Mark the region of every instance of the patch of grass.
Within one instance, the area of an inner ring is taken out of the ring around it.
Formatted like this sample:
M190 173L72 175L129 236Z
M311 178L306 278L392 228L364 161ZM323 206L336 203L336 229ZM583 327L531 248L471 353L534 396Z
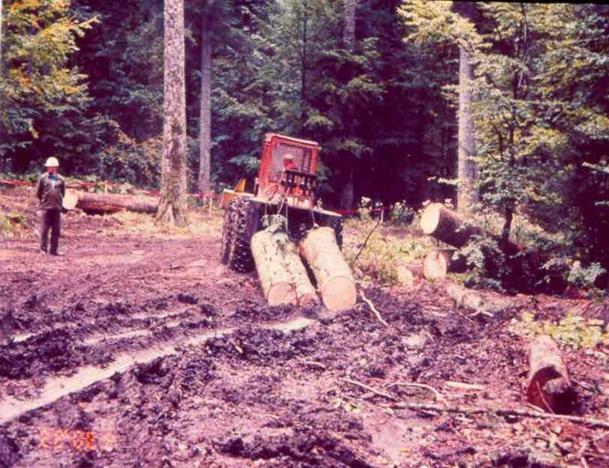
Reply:
M27 233L26 220L25 215L14 212L10 212L5 214L0 214L0 236L4 239L12 239L24 237Z
M385 285L395 285L400 284L398 266L416 263L421 263L423 258L433 247L433 240L417 235L416 231L410 228L387 227L381 224L371 235L361 253L357 256L366 238L376 225L376 220L346 220L345 225L345 238L343 252L347 261L353 269L357 278L364 282L372 282Z
M513 319L509 328L511 332L517 335L529 337L534 337L540 335L548 335L558 342L575 349L584 348L593 348L600 344L609 345L609 326L603 320L595 319L587 319L579 315L569 312L566 317L562 319L557 323L549 320L537 321L532 313L524 312L520 320Z
M121 225L123 231L133 233L162 238L179 239L189 238L195 236L201 236L217 234L221 233L222 225L222 211L213 208L211 216L207 210L189 210L189 225L183 227L161 224L157 224L152 215L124 211L111 216Z

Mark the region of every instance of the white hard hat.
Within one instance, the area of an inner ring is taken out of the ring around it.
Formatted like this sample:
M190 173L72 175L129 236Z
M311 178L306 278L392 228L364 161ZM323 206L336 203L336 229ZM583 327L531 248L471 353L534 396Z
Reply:
M59 161L54 157L50 157L46 160L45 167L58 167L59 165Z

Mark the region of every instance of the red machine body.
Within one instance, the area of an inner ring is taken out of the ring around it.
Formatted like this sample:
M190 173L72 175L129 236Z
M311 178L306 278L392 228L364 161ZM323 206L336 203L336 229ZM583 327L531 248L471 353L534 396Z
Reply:
M306 208L312 208L315 204L316 175L320 146L316 142L289 137L269 132L265 137L262 150L262 155L259 172L256 181L256 188L255 193L256 197L272 202L286 197L290 205Z

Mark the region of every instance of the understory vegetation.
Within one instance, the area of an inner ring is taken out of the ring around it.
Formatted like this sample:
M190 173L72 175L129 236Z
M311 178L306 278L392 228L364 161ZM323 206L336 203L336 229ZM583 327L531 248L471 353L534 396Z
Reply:
M353 210L361 197L393 208L384 215L403 227L412 224L415 213L428 201L455 201L466 181L459 175L459 113L471 123L473 186L478 198L469 220L489 226L497 235L550 255L548 282L556 269L567 269L566 279L574 285L605 287L609 262L609 92L609 7L599 4L552 4L359 0L356 4L354 39L346 38L343 2L324 0L206 1L185 4L187 146L190 190L196 190L201 148L201 109L209 104L211 115L211 187L217 192L245 177L251 183L257 172L262 141L266 132L277 132L319 141L322 147L318 194L326 206ZM113 2L98 0L13 0L3 8L2 51L0 63L0 172L6 178L35 178L46 157L58 156L63 174L98 183L119 182L110 189L129 194L132 187L158 189L163 119L163 4L161 0ZM480 239L461 252L473 268L467 282L502 288L502 265L482 261L498 248L488 239ZM413 246L394 247L401 254L385 253L383 243L373 234L365 256L376 250L390 263L403 256L407 261L420 255ZM467 117L460 109L464 65L470 66ZM211 47L210 63L203 63L204 45ZM206 105L202 89L209 84L212 98Z

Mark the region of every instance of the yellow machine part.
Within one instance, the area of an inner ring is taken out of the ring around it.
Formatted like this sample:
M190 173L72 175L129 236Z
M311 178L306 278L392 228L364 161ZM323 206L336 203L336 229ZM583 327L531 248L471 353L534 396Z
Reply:
M252 196L249 194L244 194L246 181L245 179L241 179L237 185L234 190L224 189L223 191L221 204L222 208L226 208L230 202L230 201L239 196L246 195Z

